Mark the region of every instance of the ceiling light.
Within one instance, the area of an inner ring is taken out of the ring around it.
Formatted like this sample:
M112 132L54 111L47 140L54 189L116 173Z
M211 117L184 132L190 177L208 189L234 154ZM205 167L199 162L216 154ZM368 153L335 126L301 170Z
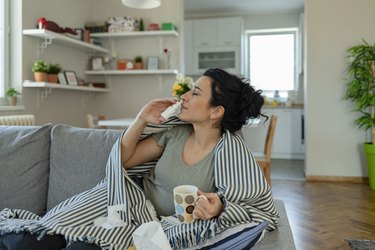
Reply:
M122 4L128 7L142 9L149 9L159 7L161 4L161 0L121 0Z

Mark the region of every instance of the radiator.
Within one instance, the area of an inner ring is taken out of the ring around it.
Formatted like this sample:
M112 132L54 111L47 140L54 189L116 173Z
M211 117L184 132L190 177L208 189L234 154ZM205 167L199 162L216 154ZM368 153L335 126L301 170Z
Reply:
M0 116L0 125L11 126L31 126L35 125L35 116L33 115L11 115L7 116Z

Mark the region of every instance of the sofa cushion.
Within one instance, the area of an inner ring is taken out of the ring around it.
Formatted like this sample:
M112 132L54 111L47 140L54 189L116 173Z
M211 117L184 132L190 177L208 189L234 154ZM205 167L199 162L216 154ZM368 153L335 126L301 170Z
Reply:
M101 181L105 176L106 163L112 147L115 142L121 135L122 131L118 130L90 129L73 127L66 125L57 125L52 129L51 136L50 165L50 170L47 211L66 199L74 195L87 190L93 187Z
M283 200L274 200L276 207L280 214L279 223L278 229L270 232L266 232L263 239L257 244L251 250L261 250L265 249L270 250L292 250L296 249L292 232L290 226Z
M18 208L28 210L37 214L42 214L46 211L47 193L48 184L49 164L50 136L52 126L48 124L40 127L32 126L0 126L0 210L6 207L11 208Z

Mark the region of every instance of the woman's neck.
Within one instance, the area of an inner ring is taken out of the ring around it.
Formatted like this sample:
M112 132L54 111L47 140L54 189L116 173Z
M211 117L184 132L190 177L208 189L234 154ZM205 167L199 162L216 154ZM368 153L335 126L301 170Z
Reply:
M211 148L215 145L221 136L222 135L221 130L220 128L202 127L194 126L194 129L190 135L191 139L192 146L196 149L205 150L203 149Z

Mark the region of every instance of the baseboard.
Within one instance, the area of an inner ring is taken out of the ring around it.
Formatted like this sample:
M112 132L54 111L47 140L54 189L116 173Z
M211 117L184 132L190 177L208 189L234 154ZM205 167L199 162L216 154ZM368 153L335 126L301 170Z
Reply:
M306 181L310 181L312 182L316 181L317 182L337 182L356 183L368 183L368 177L352 177L334 176L313 176L309 175L311 176L306 176Z

